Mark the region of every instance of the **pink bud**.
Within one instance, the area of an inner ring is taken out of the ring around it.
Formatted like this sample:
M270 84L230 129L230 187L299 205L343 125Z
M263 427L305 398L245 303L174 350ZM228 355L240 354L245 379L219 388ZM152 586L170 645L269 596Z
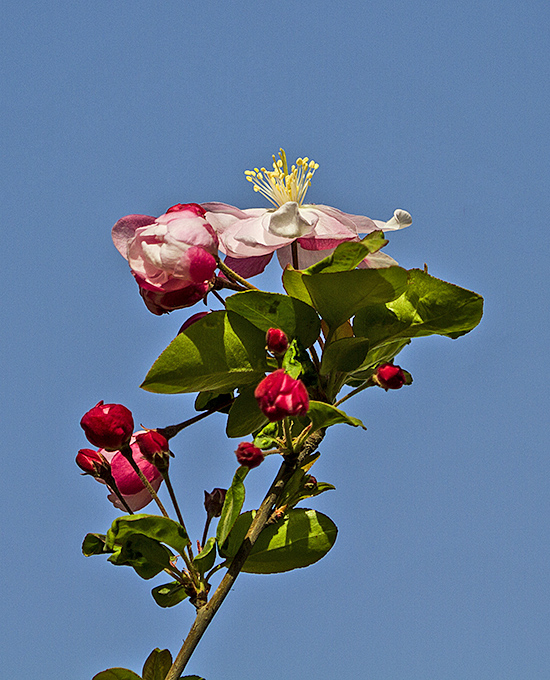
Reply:
M260 465L264 459L264 454L259 448L248 442L241 442L235 452L239 464L252 469Z
M84 415L80 423L88 440L94 445L108 451L120 450L123 446L129 442L132 435L134 424L131 411L122 405L118 404L105 404L101 401Z
M101 473L106 470L110 470L110 465L103 455L96 451L89 449L80 449L76 457L76 463L85 474L89 474L97 478L105 476Z
M154 314L159 316L174 310L192 306L201 300L208 292L210 287L208 283L188 285L179 289L166 292L153 291L140 286L139 291L148 309Z
M305 416L309 407L309 399L306 387L301 381L291 377L282 369L278 369L263 379L257 387L254 393L260 409L271 422L279 421L288 416Z
M162 471L167 469L170 455L168 440L161 433L154 430L149 430L136 435L135 441L138 446L141 453L146 460Z
M282 330L275 328L271 328L267 331L266 338L266 346L267 350L276 356L280 356L284 355L288 348L288 339L286 335Z
M387 391L389 389L398 389L407 383L406 377L401 367L388 363L378 365L374 378L376 383Z

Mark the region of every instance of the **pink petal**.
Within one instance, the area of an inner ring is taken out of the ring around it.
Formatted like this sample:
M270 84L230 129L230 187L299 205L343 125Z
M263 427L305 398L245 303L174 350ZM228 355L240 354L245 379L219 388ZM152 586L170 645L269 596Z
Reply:
M132 214L124 217L117 221L112 230L112 238L115 246L122 256L127 259L128 242L134 238L136 229L149 225L155 222L156 218L151 216L145 215Z
M224 261L227 266L242 277L249 278L263 272L265 268L272 258L273 253L267 253L269 254L259 256L240 258L233 258L227 255Z

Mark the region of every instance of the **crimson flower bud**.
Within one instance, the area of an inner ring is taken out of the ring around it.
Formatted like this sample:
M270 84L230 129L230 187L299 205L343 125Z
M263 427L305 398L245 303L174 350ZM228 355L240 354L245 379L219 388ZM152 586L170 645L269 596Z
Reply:
M76 457L76 463L85 474L89 474L96 478L103 478L106 471L110 472L111 467L110 464L101 453L90 449L80 449Z
M373 378L376 383L387 391L389 389L398 389L405 385L407 381L405 374L401 367L388 363L379 365Z
M143 458L156 467L161 471L167 470L170 456L169 445L167 439L159 432L155 430L150 430L136 435L135 442L138 446Z
M254 393L260 409L271 422L279 421L288 416L305 416L309 407L309 399L306 387L301 381L293 378L282 369L278 369L264 378L259 384Z
M266 338L266 346L267 350L276 356L280 356L284 355L288 348L288 339L285 333L281 330L277 328L271 328L267 331Z
M237 450L235 451L239 464L247 467L251 469L260 465L264 459L264 454L259 448L248 442L241 442L238 446Z
M98 447L110 451L120 450L124 445L128 444L133 432L134 424L131 411L122 405L118 404L105 404L101 400L97 405L86 413L80 423L89 442Z
M206 511L209 518L220 517L227 491L226 489L218 488L214 488L212 493L204 492L205 496L204 505Z

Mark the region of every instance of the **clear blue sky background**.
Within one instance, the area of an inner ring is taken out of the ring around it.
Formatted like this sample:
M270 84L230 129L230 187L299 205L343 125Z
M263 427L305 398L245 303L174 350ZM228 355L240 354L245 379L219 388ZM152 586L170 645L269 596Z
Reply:
M244 208L262 205L243 176L244 169L267 163L282 145L292 157L307 155L320 163L309 200L385 220L399 207L412 212L414 226L392 235L387 251L406 267L428 266L432 274L484 294L487 312L479 329L456 341L440 338L417 339L399 358L415 377L414 386L394 393L371 389L349 404L349 413L362 417L369 429L331 428L314 474L338 487L314 503L341 527L335 549L318 565L281 576L241 576L187 670L213 680L330 680L350 677L371 680L532 680L550 678L550 590L548 412L548 274L549 4L542 0L465 0L457 4L432 0L228 2L205 0L38 2L7 0L0 30L2 61L2 326L2 541L2 679L87 680L107 666L125 666L138 670L153 647L177 649L193 618L190 605L161 611L149 596L150 587L130 570L80 555L81 538L89 531L104 531L116 515L99 484L79 476L73 457L86 444L78 419L100 399L126 403L138 421L155 428L193 415L192 398L152 395L137 389L148 368L187 316L186 310L159 319L146 311L125 263L109 241L111 224L127 213L161 214L175 202L225 201ZM175 442L173 471L192 533L203 530L202 490L228 484L235 468L234 444L223 439L223 417L216 416ZM250 475L249 508L257 504L276 468L271 459Z

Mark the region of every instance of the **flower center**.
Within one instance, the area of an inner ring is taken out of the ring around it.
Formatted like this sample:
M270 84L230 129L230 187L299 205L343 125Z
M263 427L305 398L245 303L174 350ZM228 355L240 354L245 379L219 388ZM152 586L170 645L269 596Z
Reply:
M280 148L279 160L273 154L273 170L269 171L264 167L245 171L246 179L254 184L254 192L259 192L278 208L289 201L302 205L307 190L311 183L311 179L319 165L308 158L298 158L289 171L284 150Z

